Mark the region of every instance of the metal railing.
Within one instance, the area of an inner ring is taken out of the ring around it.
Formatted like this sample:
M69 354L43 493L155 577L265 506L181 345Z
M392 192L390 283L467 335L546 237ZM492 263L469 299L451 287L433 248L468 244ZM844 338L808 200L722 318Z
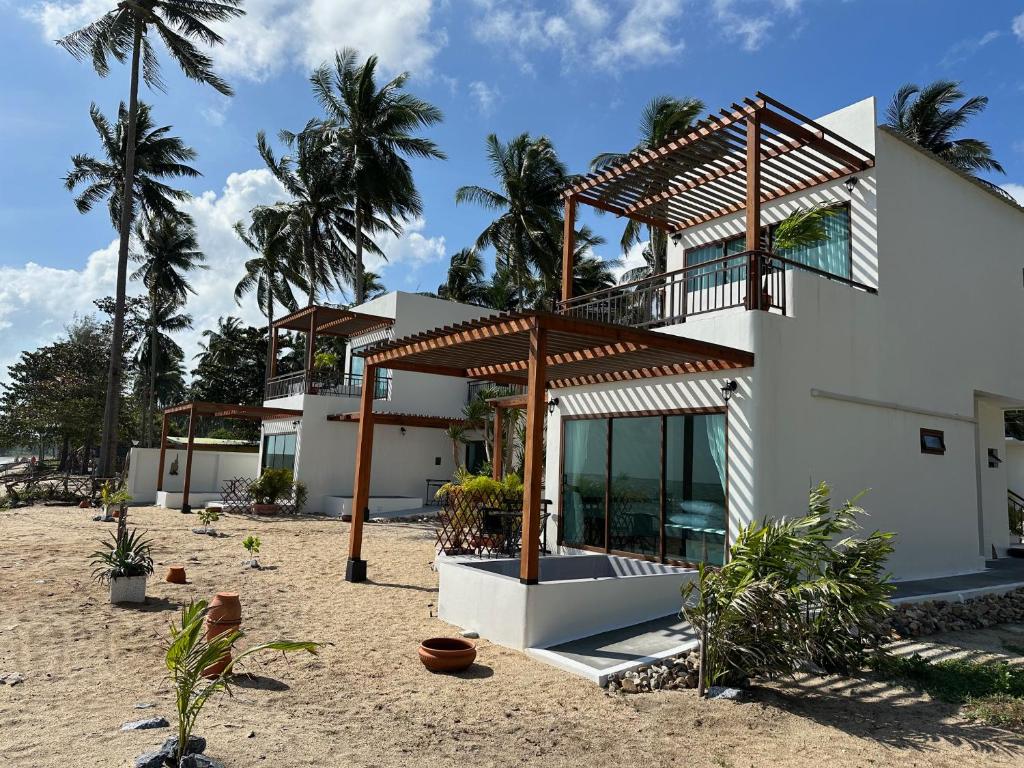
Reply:
M493 390L495 397L502 397L526 393L526 389L525 385L510 384L503 384L487 381L482 381L470 380L467 385L467 404L476 399L484 390Z
M320 370L308 375L305 370L272 378L266 383L264 399L268 400L300 394L313 394L342 397L361 397L364 377L360 374L344 373L327 370ZM391 377L378 374L374 382L374 399L389 399L391 392Z
M1008 510L1010 530L1013 534L1024 537L1024 498L1016 493L1012 490L1008 489Z
M558 304L558 312L573 317L641 328L651 328L682 323L692 316L737 307L786 313L787 305L785 272L797 269L871 293L877 293L876 289L849 279L763 251L749 251L685 267L681 269L572 298Z

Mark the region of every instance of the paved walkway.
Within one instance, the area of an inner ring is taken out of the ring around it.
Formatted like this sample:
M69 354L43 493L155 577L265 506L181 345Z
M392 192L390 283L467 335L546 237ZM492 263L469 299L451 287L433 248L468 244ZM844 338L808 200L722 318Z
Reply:
M957 576L897 582L893 600L902 601L935 595L948 595L952 598L958 594L981 590L991 591L1000 588L1007 588L1013 585L1024 585L1024 558L1005 558L987 562L985 571Z

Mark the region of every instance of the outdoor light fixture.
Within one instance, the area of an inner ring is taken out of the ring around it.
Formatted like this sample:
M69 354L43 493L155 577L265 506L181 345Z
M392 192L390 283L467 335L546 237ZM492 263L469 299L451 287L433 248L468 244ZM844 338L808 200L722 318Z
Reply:
M682 233L678 232L671 234L670 238L671 238L672 242L678 244L682 239Z
M292 427L295 428L299 426L301 422L300 420L296 420L292 422Z
M560 401L558 397L554 397L548 401L547 405L547 409L549 414L553 414Z
M736 380L730 380L721 387L722 396L725 402L729 401L738 388L738 384Z
M848 192L852 194L859 181L859 178L855 176L850 176L843 182Z

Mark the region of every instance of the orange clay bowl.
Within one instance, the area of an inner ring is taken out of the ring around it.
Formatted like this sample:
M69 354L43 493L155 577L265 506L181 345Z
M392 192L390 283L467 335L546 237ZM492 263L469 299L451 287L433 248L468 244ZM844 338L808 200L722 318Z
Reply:
M187 583L186 573L184 565L169 565L165 578L166 582L178 584L183 584Z
M429 671L447 673L463 671L473 663L476 657L476 645L467 639L446 637L438 637L424 640L419 647L418 652L420 660Z

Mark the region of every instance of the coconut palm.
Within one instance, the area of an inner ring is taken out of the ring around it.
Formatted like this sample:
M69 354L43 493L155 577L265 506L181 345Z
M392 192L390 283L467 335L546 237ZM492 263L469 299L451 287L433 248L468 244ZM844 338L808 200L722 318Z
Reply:
M333 285L342 290L343 282L354 279L356 255L350 243L376 255L383 255L373 240L364 234L357 235L351 167L338 161L331 138L321 129L322 123L309 121L300 133L281 132L281 137L294 153L277 158L262 130L257 137L257 147L267 167L292 198L288 203L289 226L300 254L301 272L307 286L308 306L314 305L319 290L328 291ZM364 230L380 223L372 219Z
M136 391L144 404L140 434L144 447L152 447L154 443L155 415L156 404L180 400L184 393L183 364L184 352L171 335L192 328L192 319L190 315L179 312L181 306L158 293L147 295L145 305L147 313L142 322L134 357L134 364L137 371L148 371L148 376L137 376Z
M982 113L988 104L988 98L983 96L967 97L957 81L938 80L923 87L916 84L906 84L896 91L887 110L886 126L935 154L958 169L976 178L979 171L1005 172L1000 163L994 159L990 145L978 138L955 138L956 134L965 127L971 118ZM979 178L982 183L1001 191L996 185Z
M485 268L484 263L478 252L472 248L464 248L451 256L445 282L438 287L437 295L441 298L464 303L475 304L484 304L487 285L485 278Z
M364 300L369 300L383 295L387 290L382 277L378 273L368 270L364 270L362 274L363 292Z
M631 153L644 151L658 146L671 137L686 133L704 110L704 104L699 99L658 96L647 103L642 112L639 127L640 140L629 153L614 152L600 153L591 162L591 170L596 171L619 164L627 159ZM631 276L632 280L664 272L666 268L668 241L667 233L655 227L647 225L648 245L644 253L649 265L641 277ZM627 252L634 246L644 242L642 224L629 218L626 223L620 242L623 254Z
M150 88L163 89L159 61L151 38L159 37L167 51L188 78L211 86L225 95L232 94L229 85L214 73L212 58L192 41L210 47L224 41L208 24L228 21L244 14L240 0L119 0L114 6L95 21L58 40L58 44L79 60L89 60L100 77L109 74L110 58L122 63L131 57L128 117L125 135L124 184L118 228L120 237L117 278L109 370L99 464L100 475L112 475L116 454L123 357L125 297L136 175L135 151L139 109L139 74Z
M292 259L292 239L289 227L289 207L285 205L256 207L252 212L250 225L247 230L241 221L234 225L235 232L244 244L257 255L244 263L245 273L235 287L234 296L237 304L248 293L255 291L257 304L267 320L268 338L273 336L275 302L294 312L298 306L291 286L307 291L308 286ZM268 381L272 371L272 348L268 344L265 376Z
M166 185L165 179L199 177L201 173L188 164L196 158L196 153L179 138L169 135L172 126L155 127L149 105L140 102L136 128L134 198L138 199L137 208L145 215L171 216L177 214L176 205L190 198L189 192ZM117 122L113 126L94 104L90 107L91 120L100 138L103 154L101 159L84 153L72 156L73 169L63 178L67 190L73 192L78 188L83 187L73 200L79 213L88 213L99 201L106 200L112 227L118 229L122 204L123 174L128 115L127 107L122 103L119 108ZM135 221L135 211L131 211L131 220Z
M362 65L357 64L357 51L346 48L336 53L333 69L326 63L314 71L310 79L314 94L326 113L322 127L333 140L343 162L351 168L351 181L354 197L355 229L370 237L386 228L398 235L404 221L422 215L422 204L406 157L446 159L444 153L430 140L414 135L414 131L441 122L442 115L439 109L403 90L409 77L409 73L402 73L378 88L376 79L378 58L370 55ZM354 269L350 279L356 304L361 304L365 297L362 238L355 238Z
M139 222L135 227L136 239L142 250L132 254L132 259L141 265L130 277L141 282L147 290L149 315L148 324L149 338L149 382L144 419L145 428L143 438L149 444L155 404L158 361L160 348L157 342L160 325L157 318L162 314L170 318L174 310L183 305L189 293L196 293L188 281L189 272L206 269L205 256L200 250L195 230L189 218L179 214L174 216L153 216ZM192 325L189 321L183 328Z
M534 278L534 270L540 270L552 277L550 266L560 253L555 237L562 227L563 203L562 192L568 180L567 168L559 159L550 141L545 137L533 138L524 133L503 144L494 133L486 138L487 156L499 189L494 190L475 185L461 186L456 193L456 203L475 203L498 213L497 218L489 224L477 238L475 246L479 251L491 245L496 253L496 266L507 267L516 284L522 306L526 305L526 295Z

